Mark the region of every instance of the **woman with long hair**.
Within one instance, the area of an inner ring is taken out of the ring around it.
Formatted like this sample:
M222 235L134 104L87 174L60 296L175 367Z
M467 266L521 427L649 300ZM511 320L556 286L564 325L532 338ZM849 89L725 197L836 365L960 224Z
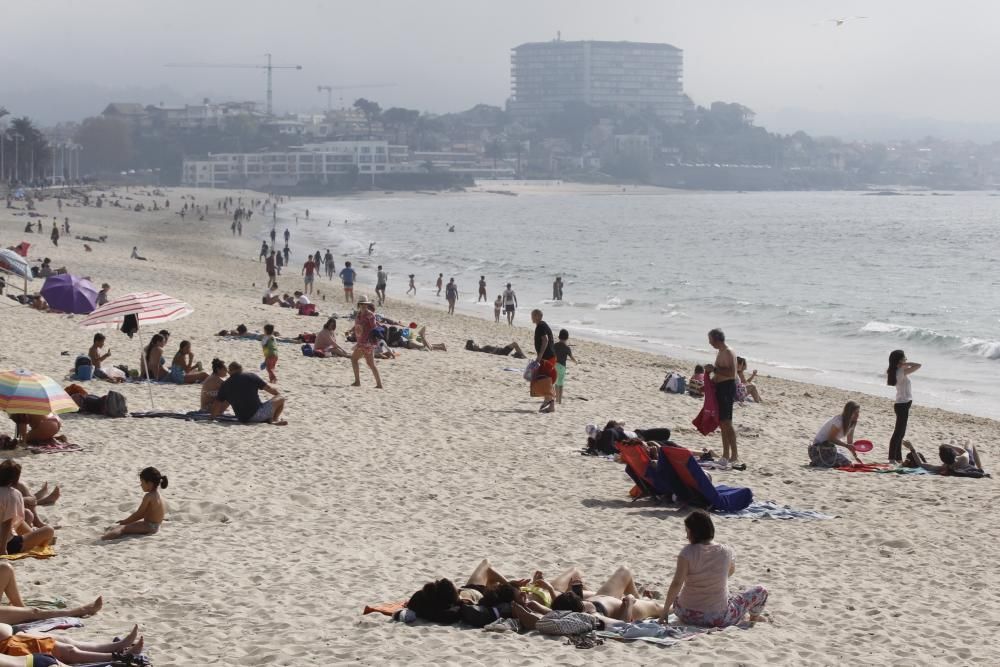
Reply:
M912 405L911 383L909 375L921 368L921 364L907 361L906 356L903 350L895 350L890 353L887 374L887 385L896 387L896 396L894 406L896 421L889 447L889 462L898 464L902 462L902 443L906 433L909 412Z

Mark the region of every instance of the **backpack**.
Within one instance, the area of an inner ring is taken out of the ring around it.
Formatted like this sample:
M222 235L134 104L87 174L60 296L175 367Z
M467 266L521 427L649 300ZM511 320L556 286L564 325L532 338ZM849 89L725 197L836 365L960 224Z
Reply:
M126 399L123 395L115 391L109 391L105 399L105 405L104 412L107 417L114 418L126 417L128 414Z
M683 375L675 372L670 372L667 375L659 390L669 393L682 394L686 392L687 385L686 380Z

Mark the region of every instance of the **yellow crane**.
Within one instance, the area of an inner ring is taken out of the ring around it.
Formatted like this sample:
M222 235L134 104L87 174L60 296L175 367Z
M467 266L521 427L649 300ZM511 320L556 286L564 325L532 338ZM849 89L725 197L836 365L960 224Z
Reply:
M189 68L238 68L265 69L267 73L266 109L267 115L272 115L273 110L272 103L272 71L275 69L288 69L301 70L304 68L300 65L272 65L272 54L268 53L265 56L267 60L265 64L224 64L202 63L168 63L166 67Z

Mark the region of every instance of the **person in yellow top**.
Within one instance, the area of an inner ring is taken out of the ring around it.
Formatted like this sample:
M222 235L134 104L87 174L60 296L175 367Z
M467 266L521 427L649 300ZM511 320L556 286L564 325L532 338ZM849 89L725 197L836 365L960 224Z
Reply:
M277 343L274 333L274 324L266 324L263 328L264 336L261 341L262 349L264 357L264 365L267 370L270 383L277 383L277 377L274 371L278 360Z

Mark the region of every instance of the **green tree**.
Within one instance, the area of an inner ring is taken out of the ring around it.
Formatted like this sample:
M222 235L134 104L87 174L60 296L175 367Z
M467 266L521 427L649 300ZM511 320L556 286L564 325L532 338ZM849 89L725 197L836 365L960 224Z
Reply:
M373 122L379 118L381 113L381 107L377 102L368 100L365 98L358 98L354 103L354 107L364 114L368 127L368 138L372 139L372 128Z
M381 121L388 127L393 128L394 144L399 144L400 131L404 129L409 130L413 128L420 116L420 111L398 107L393 107L388 109L381 114Z
M17 180L22 181L31 181L42 175L51 158L47 139L35 126L28 117L20 117L12 119L11 126L7 131L8 145L13 142L14 148L14 155L13 170Z
M497 161L505 157L505 144L499 139L493 139L485 144L484 149L484 157L493 160L493 170L496 171L497 167Z

